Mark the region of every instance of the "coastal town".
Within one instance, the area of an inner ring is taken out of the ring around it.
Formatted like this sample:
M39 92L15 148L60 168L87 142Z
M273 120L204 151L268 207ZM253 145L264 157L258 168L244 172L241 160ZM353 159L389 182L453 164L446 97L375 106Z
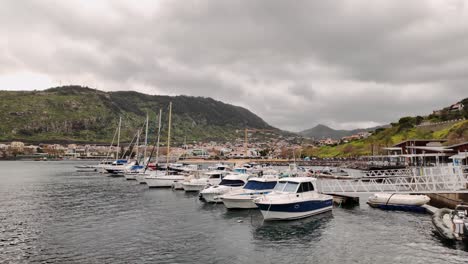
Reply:
M2 0L0 36L0 264L87 264L92 263L193 264L352 263L375 264L468 264L468 102L467 75L468 5L462 0L379 1L371 0L337 1L230 1L186 0L182 1L80 0L56 1Z

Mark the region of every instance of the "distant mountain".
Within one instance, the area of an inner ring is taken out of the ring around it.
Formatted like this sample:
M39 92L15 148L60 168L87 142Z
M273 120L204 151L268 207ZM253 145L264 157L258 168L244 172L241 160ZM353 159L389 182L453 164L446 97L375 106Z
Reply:
M272 127L256 115L244 108L224 103L210 98L183 96L172 96L149 95L131 91L106 92L79 86L64 86L41 91L0 91L0 141L19 140L38 142L111 142L120 115L123 120L122 137L123 141L130 141L136 130L142 126L147 112L150 117L150 134L153 139L156 127L156 114L163 108L163 128L164 134L167 129L168 108L169 102L173 102L172 131L172 137L174 142L209 140L219 141L243 138L243 129L247 128L264 129L270 129L283 133L279 130Z
M336 130L329 127L325 125L320 124L310 129L309 129L299 132L299 134L305 137L317 139L325 138L340 139L345 136L349 136L362 132L372 131L383 126L362 129L346 130Z

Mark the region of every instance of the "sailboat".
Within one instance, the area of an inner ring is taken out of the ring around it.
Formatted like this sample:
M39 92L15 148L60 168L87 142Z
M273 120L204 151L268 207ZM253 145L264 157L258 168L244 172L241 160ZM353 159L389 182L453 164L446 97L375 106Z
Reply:
M126 171L125 172L125 178L128 180L137 180L137 176L142 172L145 170L147 161L146 159L147 149L148 129L149 119L147 113L146 119L145 126L146 124L145 133L145 145L142 164L139 163L140 158L139 155L139 150L140 144L139 146L140 131L137 132L137 142L136 147L137 145L136 155L136 159L138 164L132 166Z
M185 180L185 175L169 175L170 148L171 127L172 109L172 101L169 104L169 113L167 146L167 150L166 171L159 171L157 170L152 172L151 176L145 177L146 184L151 188L168 188L173 187L174 183Z
M138 172L138 173L135 177L136 181L141 184L146 184L146 177L151 176L151 172L149 169L151 164L150 163L151 158L152 158L155 147L153 146L152 150L148 158L146 158L146 148L145 150L145 154L144 154L146 162L144 167L145 168ZM156 147L156 164L159 157L159 145L160 139L161 125L162 109L160 109L158 119L158 127ZM147 142L147 139L145 139L145 142ZM146 133L147 135L147 130Z

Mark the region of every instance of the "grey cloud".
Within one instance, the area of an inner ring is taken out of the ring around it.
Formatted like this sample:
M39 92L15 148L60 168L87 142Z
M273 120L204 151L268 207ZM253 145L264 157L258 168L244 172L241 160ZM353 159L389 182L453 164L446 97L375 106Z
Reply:
M101 89L112 90L133 89L148 93L181 94L206 96L247 107L275 126L286 129L299 130L321 123L346 126L389 123L403 115L424 114L468 96L466 73L468 69L468 12L463 1L434 2L430 1L300 1L295 2L263 0L237 2L213 0L197 1L152 1L136 3L132 1L7 1L0 8L0 23L8 26L0 28L0 78L16 71L27 71L47 75L56 81L66 79L76 82L91 80Z

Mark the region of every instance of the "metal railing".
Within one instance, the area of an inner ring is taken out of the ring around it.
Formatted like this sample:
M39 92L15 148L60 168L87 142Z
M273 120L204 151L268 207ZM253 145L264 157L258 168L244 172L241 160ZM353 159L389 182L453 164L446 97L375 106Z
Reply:
M331 179L317 179L317 188L319 192L330 194L373 193L380 192L405 193L468 193L467 184L468 186L468 174L464 174L464 168L459 166L440 166L438 167L424 167L394 170L376 171L371 171L349 180Z

